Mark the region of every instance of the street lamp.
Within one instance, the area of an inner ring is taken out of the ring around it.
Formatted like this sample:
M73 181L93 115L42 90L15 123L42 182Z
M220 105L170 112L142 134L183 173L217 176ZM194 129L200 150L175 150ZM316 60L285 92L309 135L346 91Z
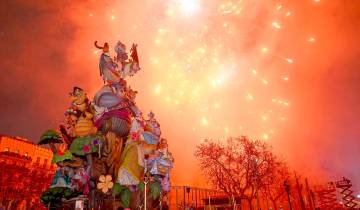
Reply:
M284 184L284 187L288 197L288 201L290 210L292 210L292 207L290 197L290 183L289 185L288 180L285 180L283 186Z

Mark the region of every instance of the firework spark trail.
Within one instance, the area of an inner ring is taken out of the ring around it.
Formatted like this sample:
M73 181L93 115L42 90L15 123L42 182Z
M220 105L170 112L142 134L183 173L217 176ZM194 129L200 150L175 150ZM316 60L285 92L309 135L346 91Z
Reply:
M233 135L247 135L253 138L268 140L278 132L282 132L278 128L288 120L288 115L291 110L292 104L284 89L291 85L294 65L297 65L296 60L291 51L280 51L277 46L282 44L282 39L286 34L287 27L292 24L292 17L296 14L284 3L277 3L264 1L236 0L215 1L187 0L173 0L169 1L153 0L156 7L145 7L145 16L142 21L133 22L129 34L139 34L146 33L149 41L146 46L153 52L143 61L146 71L151 71L151 79L146 85L151 88L151 93L163 110L172 113L172 117L180 119L187 115L181 124L186 124L189 131L193 132L194 137L206 137L221 138ZM106 12L109 23L121 23L117 14L122 14L119 7L114 6ZM315 44L315 36L302 37L306 44ZM88 14L90 19L94 17L94 13L90 10ZM113 33L122 33L116 28ZM93 51L94 55L98 56L98 51Z
M220 136L242 133L262 139L269 139L276 129L277 125L285 121L290 103L280 91L271 89L280 82L288 83L291 81L287 67L283 67L282 71L287 73L283 75L272 75L274 67L266 67L265 63L275 59L282 60L290 65L294 63L294 59L286 56L276 55L271 48L275 41L281 38L281 30L287 26L282 26L281 21L289 18L291 11L287 10L285 5L260 2L256 4L250 1L219 1L210 3L201 1L172 1L164 6L166 11L160 27L152 29L156 32L153 39L152 48L156 49L156 53L149 58L152 69L158 73L154 75L157 81L153 86L153 92L170 110L174 110L180 114L195 110L193 117L199 119L194 121L199 123L192 125L194 132L208 132L222 126L224 132L216 132ZM228 119L220 119L227 108L227 103L220 103L224 94L235 90L237 92L232 99L240 102L237 110L233 110L231 116L239 116L246 119L227 124ZM248 124L260 124L255 128L245 126ZM313 42L314 38L309 38L308 42ZM234 98L241 94L244 98ZM198 127L206 127L206 129L198 129ZM261 116L267 115L266 120ZM253 39L252 35L258 36ZM283 78L279 82L278 78ZM267 94L263 94L265 90Z

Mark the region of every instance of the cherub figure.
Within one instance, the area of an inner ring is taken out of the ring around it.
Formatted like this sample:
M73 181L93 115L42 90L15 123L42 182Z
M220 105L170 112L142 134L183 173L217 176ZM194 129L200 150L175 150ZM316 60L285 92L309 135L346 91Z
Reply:
M131 49L130 50L130 55L131 59L122 63L121 72L120 70L122 78L124 78L128 76L132 76L137 73L140 69L138 56L137 49L137 45L135 44L133 44Z
M124 63L128 58L128 56L126 52L126 48L125 44L121 43L123 42L118 41L115 47L115 49L114 49L117 54L116 59L117 62Z
M131 111L133 117L137 117L140 116L141 112L140 110L137 106L135 101L137 93L139 92L137 91L135 91L130 87L129 86L126 90L126 97L128 98L129 102L129 107Z
M152 133L158 137L160 137L161 134L160 125L155 118L155 114L151 111L150 112L148 115L149 119L147 120L146 121L146 127L145 131L146 130Z
M63 128L61 131L63 135L69 138L72 138L76 136L75 131L75 126L80 115L74 110L70 108L65 111L66 126L64 130Z
M170 189L170 170L173 166L174 159L173 158L172 154L169 152L168 147L167 140L163 138L162 137L158 145L157 150L155 150L153 154L149 155L149 157L147 160L148 171L149 171L151 175L160 179L162 188L164 192L168 192Z
M90 103L88 97L87 99L87 95L83 89L79 87L74 87L72 93L69 93L72 103L70 107L76 111L78 111L83 112L88 111Z
M100 76L103 76L104 83L111 84L119 82L120 78L124 79L128 76L132 76L140 70L137 49L137 45L133 44L130 53L130 60L126 52L126 46L122 42L118 41L114 49L117 55L113 60L111 57L109 51L109 44L105 43L103 47L99 46L95 40L95 47L102 50L103 52L100 57L100 61L99 65L100 71Z
M75 169L75 173L71 180L71 185L72 189L76 190L77 191L82 191L84 195L90 194L89 193L89 175L88 175L83 167L82 167Z
M100 76L102 76L104 83L106 83L111 84L119 81L121 77L118 71L118 64L110 57L109 48L109 44L107 43L105 43L103 47L99 46L97 43L97 41L95 41L95 44L96 48L100 49L104 50L103 51L100 57L99 67L100 71Z
M50 187L52 188L57 187L61 187L70 188L71 186L71 175L70 171L71 169L67 167L59 167L57 170L53 179Z
M72 101L71 107L66 113L67 118L69 127L71 128L74 127L73 131L74 131L73 136L79 137L82 136L92 135L96 134L97 130L95 126L94 127L92 119L93 117L93 112L91 109L89 100L87 97L87 95L84 90L78 87L74 87L72 93L70 93L70 97ZM73 127L72 123L76 120L75 124Z

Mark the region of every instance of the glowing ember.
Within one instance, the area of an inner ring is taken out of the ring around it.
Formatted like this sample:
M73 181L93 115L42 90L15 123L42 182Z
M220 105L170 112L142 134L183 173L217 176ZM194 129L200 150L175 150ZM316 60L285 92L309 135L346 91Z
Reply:
M272 26L277 29L281 29L281 26L278 22L274 22L273 21Z

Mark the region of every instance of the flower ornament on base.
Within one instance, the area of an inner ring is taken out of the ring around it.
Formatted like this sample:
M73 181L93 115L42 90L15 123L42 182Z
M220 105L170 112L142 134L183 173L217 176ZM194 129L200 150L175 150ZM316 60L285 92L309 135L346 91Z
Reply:
M113 186L112 177L109 175L103 176L105 175L101 175L99 178L99 183L97 184L97 188L103 192L103 193L107 193Z

